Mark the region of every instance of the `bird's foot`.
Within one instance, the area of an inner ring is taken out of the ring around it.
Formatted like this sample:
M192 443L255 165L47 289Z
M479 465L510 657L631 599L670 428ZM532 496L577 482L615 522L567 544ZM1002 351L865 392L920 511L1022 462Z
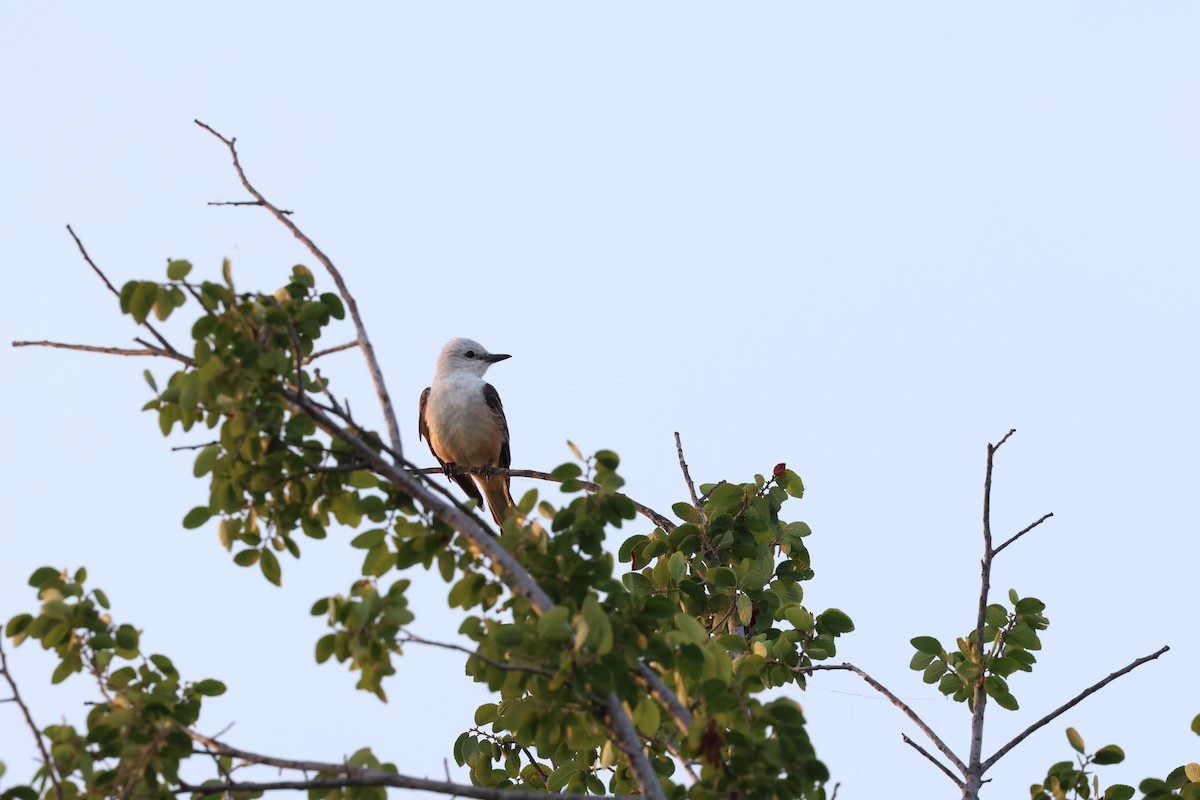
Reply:
M442 465L445 476L449 479L453 479L457 472L458 466L453 462L446 462Z

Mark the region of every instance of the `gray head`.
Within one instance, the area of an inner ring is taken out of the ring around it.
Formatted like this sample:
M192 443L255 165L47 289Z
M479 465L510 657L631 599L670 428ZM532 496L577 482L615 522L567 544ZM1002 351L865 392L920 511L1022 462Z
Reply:
M436 371L440 375L462 370L482 377L491 364L511 357L507 354L492 354L476 341L466 338L455 338L446 343L438 359Z

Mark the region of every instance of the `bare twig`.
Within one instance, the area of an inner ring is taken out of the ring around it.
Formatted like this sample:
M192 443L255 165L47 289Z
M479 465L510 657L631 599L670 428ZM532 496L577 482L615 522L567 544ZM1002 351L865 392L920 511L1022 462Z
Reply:
M554 677L555 672L538 666L501 661L465 647L454 644L429 640L404 630L404 637L397 639L397 643L414 643L462 652L500 670L525 672L540 675L544 677Z
M1067 711L1089 696L1115 680L1147 662L1158 658L1169 650L1169 646L1164 646L1155 652L1134 661L1125 667L1112 673L1102 680L1084 690L1069 701L1048 714L1030 726L1001 748L981 765L983 773L991 767L1001 758L1031 734Z
M777 661L770 662L785 667L797 673L840 670L853 672L882 694L915 723L918 727L933 743L962 773L966 774L967 768L963 762L913 710L892 692L861 669L852 664L846 663L838 665L815 665L807 667L792 667Z
M12 347L22 347L35 346L125 356L146 356L171 358L189 366L193 365L192 359L173 350L166 350L154 347L148 347L144 349L134 349L63 343L44 340L40 341L12 341Z
M359 343L356 339L337 346L318 351L311 354L303 359L303 364L306 365L324 356L349 349L358 346Z
M436 781L362 767L334 763L280 759L234 748L189 729L182 729L194 740L201 744L210 752L253 763L293 770L331 774L338 776L296 781L284 781L261 783L237 782L214 783L196 786L181 782L176 794L191 792L204 795L225 792L247 792L295 789L335 788L354 786L386 786L474 798L481 800L545 800L546 792L473 786L443 781ZM598 800L597 796L574 794L555 795L566 800Z
M699 499L684 456L679 432L675 432L674 436L679 463L688 488L693 505L699 513L703 527L707 527L707 521L701 503Z
M199 120L195 120L195 124L212 134L226 145L232 157L234 167L243 186L261 205L267 209L300 240L319 262L323 265L334 281L356 328L358 342L363 352L384 414L392 449L397 454L403 453L397 419L377 360L356 303L340 273L329 257L278 208L269 202L249 181L240 163L236 147L236 138L227 138Z
M257 201L211 201L206 204L210 206L265 206L264 202ZM278 209L278 214L289 215L294 213L292 210Z
M1044 522L1055 515L1052 512L1046 514L1011 537L993 550L993 556L999 553L1012 543Z
M489 475L505 475L511 477L531 478L550 482L563 483L563 479L556 478L549 473L532 470L491 467L466 467L455 465L456 472ZM634 506L637 511L668 533L676 528L675 524L658 512L620 493L613 493L628 499ZM575 478L574 480L586 491L594 493L602 491L602 487L595 483ZM414 474L423 475L445 474L442 467L425 468L413 469Z
M902 738L904 742L914 748L925 757L948 777L961 789L964 784L962 780L952 772L949 768L939 761L917 743L902 733Z
M34 737L41 757L54 788L57 800L63 800L63 792L58 779L57 771L45 746L41 732L33 720L30 710L21 697L16 683L9 670L5 651L0 636L0 674L4 677L12 692L12 700L20 709L30 730Z
M114 296L120 297L120 293L90 257L80 239L75 233L69 223L66 228L76 244L82 256L86 262L100 278ZM172 353L176 353L175 349L168 342L147 320L140 323L159 341L163 348Z
M692 713L678 698L670 689L654 669L644 661L639 661L636 678L645 685L652 697L667 710L680 732L686 735L690 728L692 721Z

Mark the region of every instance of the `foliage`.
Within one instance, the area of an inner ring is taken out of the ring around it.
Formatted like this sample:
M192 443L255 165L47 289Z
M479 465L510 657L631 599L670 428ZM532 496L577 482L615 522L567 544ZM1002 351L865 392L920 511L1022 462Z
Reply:
M1055 763L1048 769L1046 778L1040 783L1032 786L1030 790L1032 800L1064 800L1069 797L1078 800L1131 800L1139 790L1147 800L1165 798L1182 798L1186 800L1200 800L1200 763L1190 763L1173 769L1165 779L1147 778L1140 783L1137 790L1125 784L1111 784L1102 793L1098 776L1088 771L1087 767L1121 763L1125 757L1124 751L1118 745L1107 745L1092 753L1088 754L1082 736L1073 728L1067 728L1066 735L1071 748L1077 752L1076 761L1063 761ZM1193 719L1191 729L1200 736L1200 714Z
M215 438L197 450L193 473L208 481L208 499L182 518L188 529L216 520L219 540L239 567L257 566L270 583L283 582L283 554L299 559L303 537L321 539L336 525L360 530L349 543L363 552L362 571L346 592L317 600L312 613L326 617L331 631L316 642L316 659L342 662L358 675L357 686L386 699L385 685L405 644L417 641L404 627L414 619L403 596L409 582L396 573L418 566L436 570L449 585L448 603L466 612L459 632L474 644L466 672L495 693L452 747L477 786L628 795L640 791L602 698L614 692L632 719L651 764L671 797L823 797L827 771L814 753L798 703L774 690L806 683L802 669L836 654L836 639L854 628L849 616L835 608L815 613L804 605L802 584L814 575L805 541L810 528L780 517L785 502L804 495L801 479L783 465L749 482L703 485L704 501L673 506L680 520L625 539L615 558L605 547L606 533L636 518L636 504L620 492L619 457L607 450L554 470L565 497L559 506L529 491L503 525L499 541L547 594L553 606L540 612L465 537L388 480L366 457L386 450L378 436L357 426L334 397L329 379L310 366L319 339L345 309L337 295L317 292L312 272L300 265L275 293L238 293L227 261L220 281L188 282L189 262L171 261L166 282L131 281L120 291L120 308L139 324L193 307L190 351L175 351L183 365L162 383L145 373L155 396L148 404L164 434L211 429ZM198 720L201 697L224 690L215 680L185 683L165 656L141 656L136 628L110 623L100 591L84 592L82 571L72 579L46 568L33 575L43 609L12 618L6 632L16 643L34 637L62 659L53 680L87 669L106 693L81 733L68 726L51 726L52 761L67 793L165 797L192 745L186 730ZM298 396L334 414L372 453L329 431ZM638 672L648 663L686 709L658 700ZM698 779L687 787L675 775L683 763ZM33 790L17 786L7 796L23 797ZM113 670L114 658L132 662Z

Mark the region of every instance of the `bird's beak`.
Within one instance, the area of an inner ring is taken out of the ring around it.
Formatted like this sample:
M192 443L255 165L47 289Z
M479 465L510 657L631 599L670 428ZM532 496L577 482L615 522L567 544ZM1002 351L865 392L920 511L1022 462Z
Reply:
M490 363L494 363L511 358L511 355L507 354L489 354L483 359Z

